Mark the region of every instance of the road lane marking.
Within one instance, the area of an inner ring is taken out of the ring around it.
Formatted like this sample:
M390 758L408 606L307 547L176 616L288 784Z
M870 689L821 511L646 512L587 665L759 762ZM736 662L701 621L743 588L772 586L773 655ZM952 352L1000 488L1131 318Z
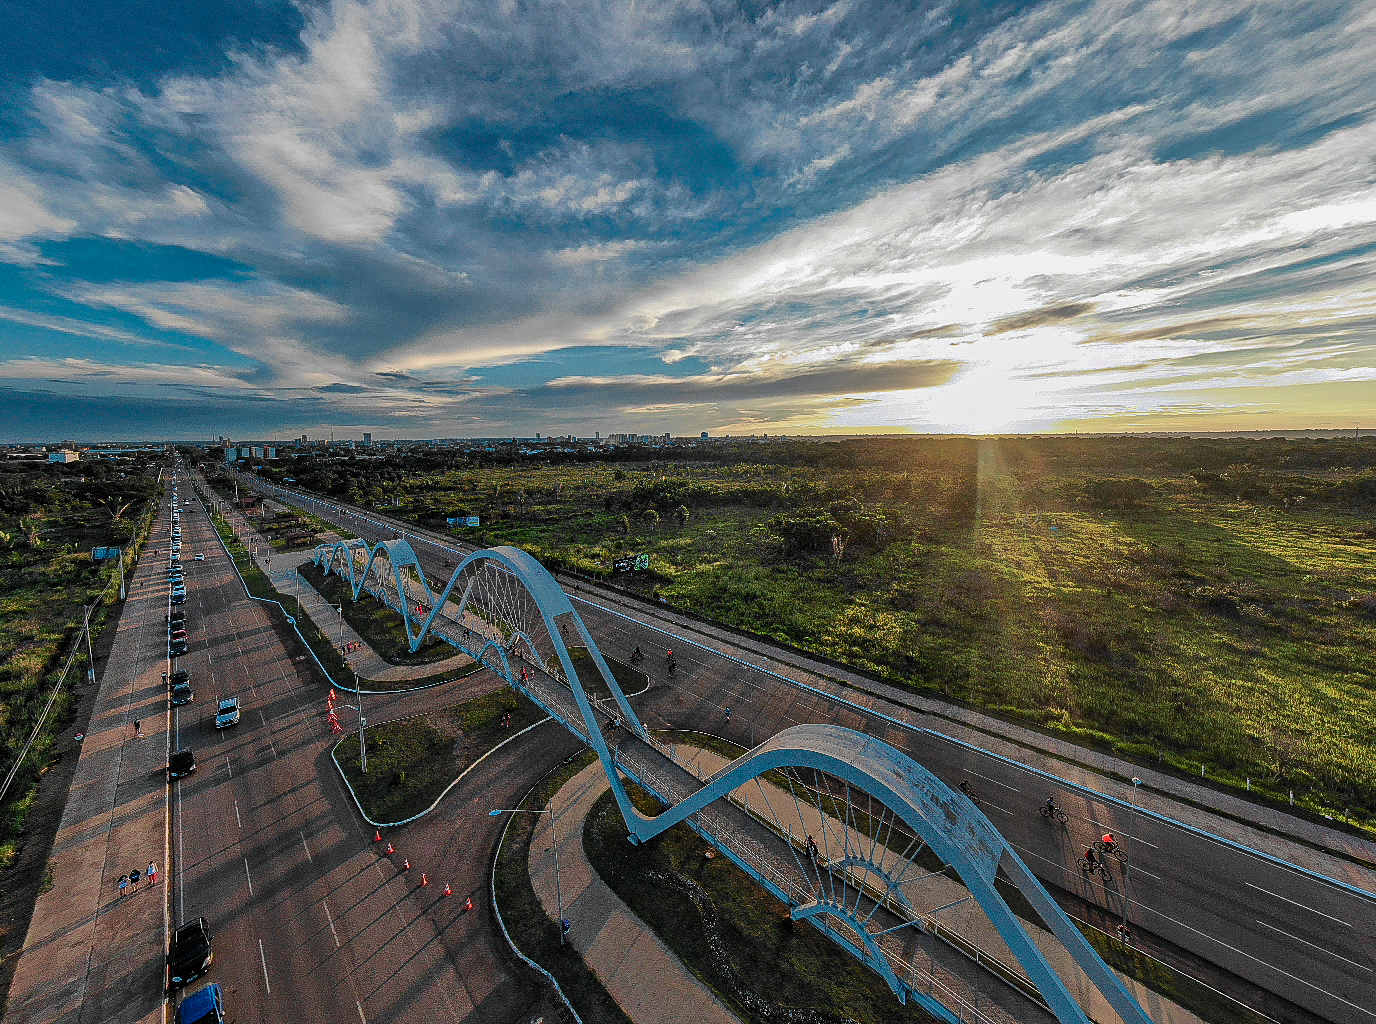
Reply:
M267 994L271 995L271 989L266 962L264 947L261 939L259 939L260 953L260 957L262 964L263 973Z
M1351 960L1336 953L1326 947L1317 945L1289 932L1274 926L1258 918L1257 923L1271 930L1310 947L1329 954L1369 973L1373 973L1372 968Z
M234 805L236 817L236 823L241 831L242 829L242 825L239 808L238 809L237 800L234 800Z
M1285 897L1250 883L1243 883L1249 887L1283 901L1310 911L1349 928L1353 928L1352 924L1317 910L1307 905Z
M966 770L970 774L1017 793L1021 793L1021 790L972 770Z
M228 755L225 755L226 765L228 773L230 778L232 778L232 769Z
M253 889L251 879L251 875L249 871L249 866L246 856L243 860L245 868L249 891L252 898L253 894Z
M307 856L309 863L313 864L313 860L304 834L302 833L301 840Z
M356 1004L358 1011L359 1016L363 1024L368 1024L366 1016L365 1016L362 1008L361 1003L356 1000Z
M332 916L329 910L326 902L322 900L321 904L326 914L329 926L337 949L340 944L335 927Z
M1153 848L1158 848L1157 845L1114 826L1102 823L1092 818L1086 819L1097 827L1105 829L1111 834L1120 834L1131 839L1136 843L1140 843Z

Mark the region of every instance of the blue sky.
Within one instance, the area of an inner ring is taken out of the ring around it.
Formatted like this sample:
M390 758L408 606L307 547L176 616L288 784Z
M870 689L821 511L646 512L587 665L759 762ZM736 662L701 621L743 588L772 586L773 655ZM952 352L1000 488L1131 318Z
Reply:
M511 433L1114 430L1345 427L1376 422L1376 64L1370 58L1376 9L1358 4L1006 3L444 2L6 4L0 35L0 439L321 435L438 436Z

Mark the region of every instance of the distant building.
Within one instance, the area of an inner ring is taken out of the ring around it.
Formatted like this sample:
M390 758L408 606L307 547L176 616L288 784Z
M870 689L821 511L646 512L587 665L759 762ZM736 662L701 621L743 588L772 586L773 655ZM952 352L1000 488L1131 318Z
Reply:
M372 434L369 432L365 432L363 435L363 441L364 445L370 445L373 443L372 438Z
M47 461L50 463L68 463L80 461L81 457L80 452L69 450L62 450L48 453L48 457Z
M704 440L709 439L709 435L707 431L701 431L700 438Z

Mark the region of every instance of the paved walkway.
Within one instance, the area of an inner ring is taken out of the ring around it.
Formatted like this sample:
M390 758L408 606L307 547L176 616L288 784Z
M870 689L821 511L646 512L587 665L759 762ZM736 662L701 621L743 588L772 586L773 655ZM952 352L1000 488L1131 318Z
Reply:
M665 946L649 927L630 910L601 879L583 853L583 823L594 802L609 788L601 763L593 763L564 785L555 798L556 814L541 816L530 847L529 869L533 886L551 920L559 916L549 818L554 817L553 827L558 833L559 886L564 902L564 916L574 923L569 938L618 1005L638 1024L739 1024L738 1018Z
M345 621L341 621L337 606L330 603L297 573L297 568L314 557L314 547L291 552L275 552L248 520L235 510L227 509L221 513L236 529L242 537L254 539L254 563L265 570L278 592L299 601L299 609L328 636L337 640L341 647L354 646L354 650L342 655L362 681L395 682L424 678L451 671L457 671L471 664L472 660L464 655L416 666L394 665L385 660ZM263 552L270 552L271 570L267 569L267 558ZM331 535L328 539L340 539Z
M165 555L140 559L106 665L50 859L54 888L38 898L15 972L5 1019L20 1022L161 1024L164 1016L168 843L168 786L165 775L169 741L169 712L164 681L166 642L164 615L167 599ZM160 868L157 884L121 895L115 880L135 867L143 873L151 860ZM167 504L165 500L148 545L155 548L168 534ZM133 721L140 721L142 737L135 737Z

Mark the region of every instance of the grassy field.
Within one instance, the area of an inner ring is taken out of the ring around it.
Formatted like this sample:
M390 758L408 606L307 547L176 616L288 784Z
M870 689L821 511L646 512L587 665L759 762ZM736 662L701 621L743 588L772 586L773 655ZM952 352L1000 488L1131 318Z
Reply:
M532 703L504 686L491 694L445 709L412 718L365 728L368 757L368 773L362 773L356 732L341 737L333 752L368 817L379 822L400 822L428 808L456 776L499 743L546 716ZM501 726L502 715L511 713L510 727Z
M400 499L392 513L441 529L445 516L481 515L484 526L454 532L477 544L519 544L549 565L607 579L617 556L646 553L649 571L615 575L617 583L680 607L851 665L892 682L994 710L1071 739L1288 802L1360 824L1376 822L1376 441L1280 441L1044 437L992 439L880 439L723 446L682 454L576 462L513 458L374 480L354 466L346 491L364 501Z

